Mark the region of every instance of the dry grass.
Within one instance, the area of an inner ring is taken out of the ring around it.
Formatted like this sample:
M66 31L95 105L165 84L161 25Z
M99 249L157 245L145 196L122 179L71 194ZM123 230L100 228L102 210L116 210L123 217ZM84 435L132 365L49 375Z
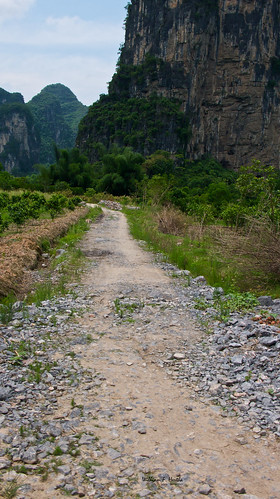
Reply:
M187 222L188 217L179 210L170 205L163 207L160 212L156 214L156 220L159 231L163 233L178 236L182 236L186 234Z
M89 208L79 208L63 216L61 216L52 221L48 220L39 221L35 220L25 224L17 233L8 235L0 238L0 296L6 296L10 293L14 293L18 296L24 292L28 283L28 270L36 267L37 262L41 252L41 242L45 240L51 242L55 241L58 237L66 233L69 227L75 223L82 217L86 216Z
M263 274L264 278L271 279L272 276L275 281L280 281L280 233L275 230L269 221L252 218L248 220L248 224L246 228L237 230L233 229L219 228L214 235L212 231L212 237L217 245L217 249L224 257L235 262L245 277L252 278L259 273Z

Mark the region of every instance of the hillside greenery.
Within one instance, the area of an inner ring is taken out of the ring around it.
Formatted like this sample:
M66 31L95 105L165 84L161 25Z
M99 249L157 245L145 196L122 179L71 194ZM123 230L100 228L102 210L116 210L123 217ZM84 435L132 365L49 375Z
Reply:
M182 103L176 99L160 95L152 90L155 84L156 88L161 82L167 82L175 71L177 80L183 79L181 66L172 65L148 53L143 63L138 65L124 63L121 51L116 71L109 85L108 95L101 95L99 100L90 107L89 111L80 124L77 139L77 146L88 155L89 160L93 162L99 159L97 144L101 143L106 149L110 149L114 144L120 147L131 147L137 152L146 156L160 149L168 150L173 153L181 152L184 156L191 133L188 116L182 111Z
M43 164L48 164L55 161L54 144L61 148L70 148L74 146L79 123L86 113L88 108L78 101L76 97L69 88L61 84L55 84L47 86L27 104L34 118L35 124L40 134L41 139L40 156L40 162Z

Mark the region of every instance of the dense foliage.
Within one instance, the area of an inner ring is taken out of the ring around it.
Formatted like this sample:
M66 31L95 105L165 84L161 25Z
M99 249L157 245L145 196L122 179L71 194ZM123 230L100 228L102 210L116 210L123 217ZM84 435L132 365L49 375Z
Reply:
M2 232L12 224L21 225L27 220L32 218L37 219L44 213L48 214L53 218L62 212L64 208L72 210L81 202L80 198L74 197L69 199L65 196L57 193L46 199L43 194L36 192L25 192L21 194L11 195L5 192L0 192L0 232Z
M171 150L184 153L186 148L190 131L188 120L180 110L180 102L174 99L169 99L155 95L148 98L121 98L105 96L101 96L100 100L91 106L88 115L81 121L77 142L79 146L79 137L88 137L84 144L81 148L88 156L93 161L98 159L98 144L102 144L107 150L114 145L121 147L131 147L136 151L142 154L147 155L161 147L165 146Z
M53 147L54 142L58 147L65 148L70 148L74 146L79 123L87 111L87 107L77 100L77 99L70 89L61 84L55 84L47 86L27 104L32 113L36 125L41 137L40 158L40 163L47 164L53 162L55 158Z
M80 149L87 154L91 162L98 160L96 144L101 142L107 150L114 145L121 147L131 146L135 151L147 156L158 149L165 149L173 153L180 152L185 154L189 138L191 133L188 116L182 111L182 103L178 100L161 96L153 92L153 88L167 83L175 72L177 81L181 81L184 77L182 71L182 67L176 63L172 65L147 53L143 63L138 65L123 63L121 54L117 66L117 70L109 85L109 95L100 95L100 100L93 104L79 126L79 131L77 139L77 144Z

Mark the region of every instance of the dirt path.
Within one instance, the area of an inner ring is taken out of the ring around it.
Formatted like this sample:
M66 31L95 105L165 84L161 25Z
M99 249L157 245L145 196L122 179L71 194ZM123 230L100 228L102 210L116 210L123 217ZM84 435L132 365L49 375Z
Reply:
M176 352L183 340L190 340L200 334L193 324L185 311L184 317L174 317L172 302L176 303L177 296L171 281L165 274L153 265L151 255L141 250L136 242L130 237L124 215L106 211L103 222L88 234L83 244L84 252L99 254L99 265L84 277L84 284L97 295L93 300L94 317L91 324L99 337L98 343L86 349L79 348L84 368L93 367L105 378L96 395L88 391L87 401L91 400L100 404L98 423L101 427L97 434L106 447L116 449L121 455L115 459L108 453L106 459L102 458L105 466L118 477L126 467L133 470L132 478L145 472L141 482L130 488L135 491L150 494L149 489L155 489L161 497L171 497L189 494L196 496L198 491L204 494L211 488L210 496L224 498L237 496L233 491L245 488L246 492L263 498L280 497L280 464L276 449L264 442L255 443L253 436L229 418L224 418L212 407L193 401L193 387L182 387L157 364L167 343L171 342ZM166 300L167 308L160 313L157 306L151 306L142 323L141 311L135 323L118 321L112 313L112 302L123 297L133 298L136 304L148 299ZM163 479L168 477L174 478L173 485Z
M92 308L79 320L81 329L87 330L92 340L87 344L76 344L74 351L86 374L75 389L59 399L55 418L59 420L70 405L78 412L84 409L79 427L74 430L88 435L80 444L81 456L88 464L87 482L77 491L81 497L119 497L130 498L145 497L166 498L201 497L207 495L212 498L227 499L239 497L270 499L280 498L280 475L279 446L272 437L257 439L245 426L239 426L235 418L224 417L219 407L210 406L197 399L195 387L180 383L176 369L170 369L162 361L166 356L166 351L180 352L181 345L204 336L188 315L188 310L181 304L181 296L174 282L153 263L153 256L146 252L130 237L125 217L122 213L105 210L105 217L88 232L82 244L82 250L91 260L90 270L84 274L83 285L87 294L92 297ZM27 497L61 497L48 483L37 486L36 494ZM95 435L94 445L90 433ZM79 479L79 467L75 472Z

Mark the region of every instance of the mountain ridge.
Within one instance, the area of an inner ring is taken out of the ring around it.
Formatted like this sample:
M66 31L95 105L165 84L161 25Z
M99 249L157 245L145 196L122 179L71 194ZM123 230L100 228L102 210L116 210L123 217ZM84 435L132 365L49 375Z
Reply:
M16 175L24 175L34 172L33 166L38 163L48 164L55 161L54 143L60 148L69 148L74 147L79 122L86 112L88 107L80 103L72 91L64 85L59 83L46 86L41 92L33 97L29 102L25 103L22 95L18 92L12 93L0 88L0 161L6 170Z

